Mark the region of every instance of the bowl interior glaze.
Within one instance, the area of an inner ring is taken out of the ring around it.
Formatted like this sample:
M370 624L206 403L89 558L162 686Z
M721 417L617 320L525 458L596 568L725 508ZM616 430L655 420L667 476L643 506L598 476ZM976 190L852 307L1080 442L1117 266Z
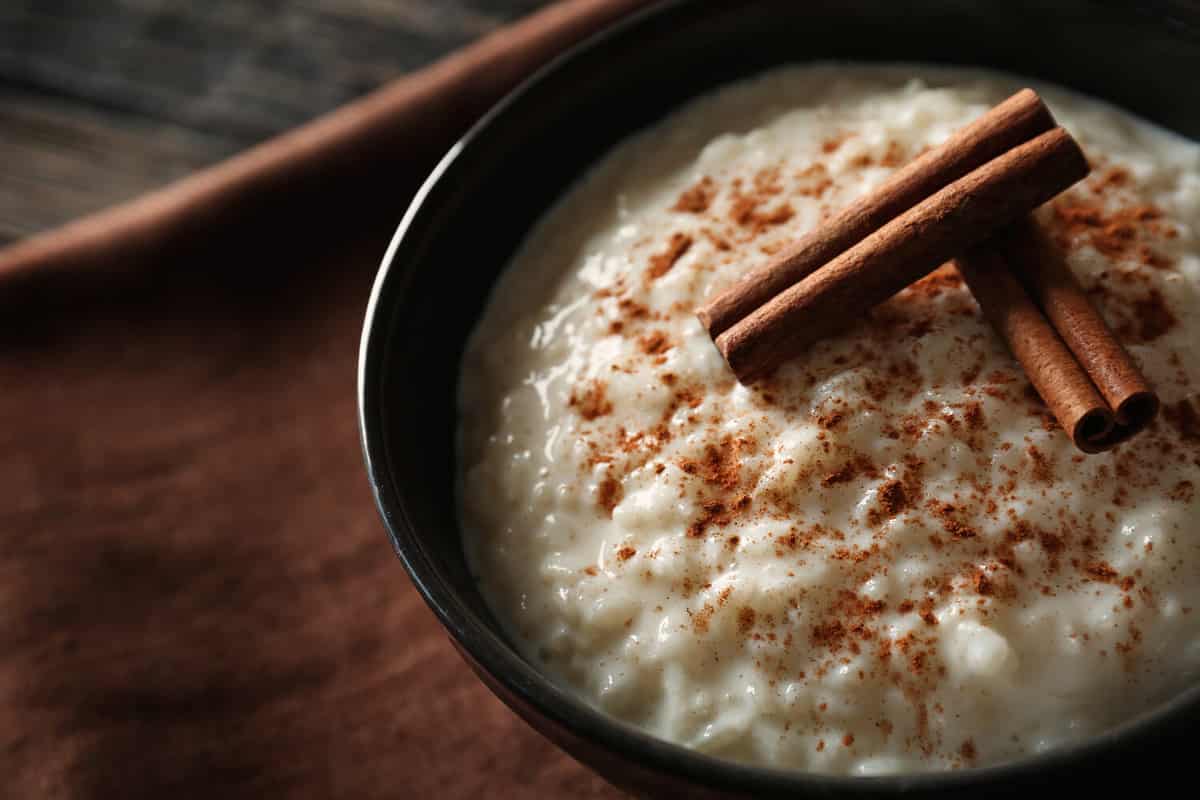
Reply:
M814 60L911 61L992 67L1055 82L1116 103L1193 139L1200 139L1200 14L1177 3L1135 4L1089 1L982 3L948 0L900 3L889 0L753 0L746 2L668 2L629 19L565 55L500 104L447 155L414 200L384 259L369 306L360 359L360 420L368 472L389 535L412 579L468 660L495 691L538 728L617 784L654 794L684 789L712 796L821 795L891 796L905 791L990 794L1061 782L1078 791L1089 785L1110 788L1153 766L1185 768L1186 733L1200 717L1200 687L1139 720L1084 744L1003 766L945 774L871 779L819 776L731 764L664 743L608 718L547 681L502 638L464 562L454 496L455 393L460 356L493 282L533 223L579 175L616 143L712 87L785 63Z

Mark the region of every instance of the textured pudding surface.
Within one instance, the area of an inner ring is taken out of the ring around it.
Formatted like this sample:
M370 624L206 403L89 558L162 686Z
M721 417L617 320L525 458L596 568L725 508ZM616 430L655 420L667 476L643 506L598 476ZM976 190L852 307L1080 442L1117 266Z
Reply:
M1200 407L1195 398L1200 372L1200 148L1103 103L1050 87L1035 86L1094 163L1092 176L1038 211L1091 296L1165 401L1153 429L1107 454L1083 457L1061 432L951 267L944 267L874 310L845 308L854 326L749 388L736 382L692 311L743 273L1024 84L1006 75L930 68L816 65L778 70L707 95L615 149L537 224L500 281L463 357L460 388L460 501L470 563L490 604L530 660L606 712L662 737L721 757L819 772L865 774L942 770L1002 762L1081 739L1133 717L1195 682L1200 674Z

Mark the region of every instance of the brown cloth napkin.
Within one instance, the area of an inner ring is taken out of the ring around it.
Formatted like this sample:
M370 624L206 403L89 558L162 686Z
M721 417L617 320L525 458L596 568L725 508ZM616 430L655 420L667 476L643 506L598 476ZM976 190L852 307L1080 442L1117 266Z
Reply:
M361 461L355 418L356 349L369 285L392 229L415 187L450 143L498 97L560 50L641 3L637 0L570 0L547 9L336 113L145 198L0 251L0 488L0 796L13 798L312 797L609 797L615 792L536 735L488 693L463 665L408 582L377 520Z

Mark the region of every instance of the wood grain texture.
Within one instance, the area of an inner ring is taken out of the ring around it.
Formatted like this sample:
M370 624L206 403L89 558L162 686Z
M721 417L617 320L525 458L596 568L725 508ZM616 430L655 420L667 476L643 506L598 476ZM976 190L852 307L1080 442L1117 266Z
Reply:
M231 0L200 4L185 0L5 0L0 11L0 244L62 223L135 196L317 116L546 3L542 0Z

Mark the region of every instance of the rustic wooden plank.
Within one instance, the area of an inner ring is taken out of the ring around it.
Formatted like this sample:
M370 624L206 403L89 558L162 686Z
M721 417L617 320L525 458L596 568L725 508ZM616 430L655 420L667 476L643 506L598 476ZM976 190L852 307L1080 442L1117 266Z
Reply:
M10 0L0 5L0 244L137 195L310 119L430 61L516 17L546 4L546 0L234 0L220 3L194 3L187 0Z

